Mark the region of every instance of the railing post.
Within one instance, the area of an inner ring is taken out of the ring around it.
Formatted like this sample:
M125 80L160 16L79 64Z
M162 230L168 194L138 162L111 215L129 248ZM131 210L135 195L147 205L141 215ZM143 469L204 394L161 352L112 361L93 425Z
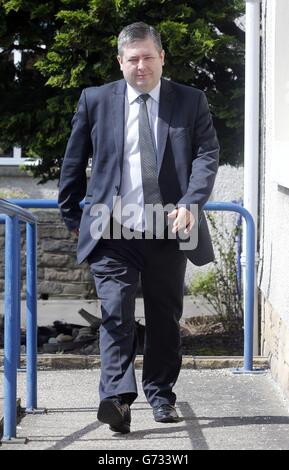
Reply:
M4 345L4 427L2 441L12 442L16 437L17 407L17 368L19 357L20 344L21 302L21 294L20 290L21 284L20 247L20 221L26 223L27 229L27 258L26 262L27 306L27 317L26 321L27 331L27 412L44 413L46 410L36 410L37 402L37 303L36 279L37 219L34 215L4 199L0 199L0 208L1 214L6 214L4 219L0 214L0 223L5 222L5 268ZM26 443L26 439L20 439L16 441Z
M253 371L253 341L254 319L255 271L255 224L252 215L243 207L234 203L218 202L210 202L205 205L205 210L218 211L232 211L240 213L246 219L246 256L247 260L246 269L246 283L243 289L244 297L244 366L242 370L244 373Z
M17 367L20 368L21 340L21 229L20 220L15 216L16 222L16 238L17 242L15 248L15 260L17 272L16 278L15 293L16 310L17 326L16 346L17 348Z
M27 254L26 261L26 358L27 362L26 366L27 370L27 401L26 406L27 410L32 411L37 408L37 262L36 258L37 246L37 229L36 224L28 223L26 225L26 250Z
M242 210L246 221L246 261L247 259L245 281L246 283L244 293L244 329L245 333L244 338L244 371L253 371L253 340L254 318L254 312L255 274L255 224L252 215L245 209Z
M15 314L16 308L15 285L17 281L17 259L14 251L17 244L17 229L18 221L15 216L7 215L5 229L5 310L4 333L4 428L3 433L4 439L10 439L16 436L16 418L17 404L16 400L17 388L17 353L18 351L16 343L17 335L17 319Z

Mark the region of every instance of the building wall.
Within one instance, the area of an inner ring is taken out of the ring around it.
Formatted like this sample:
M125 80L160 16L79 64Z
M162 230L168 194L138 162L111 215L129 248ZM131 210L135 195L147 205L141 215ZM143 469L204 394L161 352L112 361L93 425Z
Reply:
M270 356L273 375L278 381L285 392L289 394L288 374L289 356L288 348L289 340L289 234L289 169L284 161L289 161L289 58L288 54L289 36L289 4L288 0L269 1L262 1L262 114L261 151L262 155L260 185L260 261L258 273L258 283L261 291L262 321L262 336L261 341L262 353Z

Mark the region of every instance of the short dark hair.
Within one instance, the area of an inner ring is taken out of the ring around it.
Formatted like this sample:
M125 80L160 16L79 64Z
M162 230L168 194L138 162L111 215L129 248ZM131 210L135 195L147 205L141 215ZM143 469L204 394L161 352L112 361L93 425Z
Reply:
M125 45L135 41L144 40L151 36L159 53L162 49L162 44L160 35L157 30L153 27L143 22L135 22L125 27L120 33L118 37L118 54L122 56L123 48Z

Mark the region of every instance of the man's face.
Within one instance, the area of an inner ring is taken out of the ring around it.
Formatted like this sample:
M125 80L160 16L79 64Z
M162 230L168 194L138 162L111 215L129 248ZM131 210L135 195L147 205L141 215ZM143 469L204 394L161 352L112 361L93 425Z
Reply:
M135 41L128 44L123 48L122 55L117 57L125 79L132 87L143 93L149 93L158 83L162 74L162 68L164 64L164 51L158 51L152 38L148 37L147 39Z

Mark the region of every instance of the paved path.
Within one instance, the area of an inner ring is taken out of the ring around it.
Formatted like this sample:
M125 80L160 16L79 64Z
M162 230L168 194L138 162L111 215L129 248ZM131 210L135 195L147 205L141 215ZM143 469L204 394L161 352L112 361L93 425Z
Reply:
M17 437L28 437L28 444L3 444L0 450L78 450L150 450L188 450L192 449L213 450L235 450L264 449L289 450L289 412L288 403L283 400L268 371L259 375L233 375L229 369L196 371L182 369L179 380L175 389L178 397L177 407L180 415L180 421L175 424L162 424L154 422L151 411L141 391L139 396L132 408L132 432L127 435L120 435L109 431L108 426L98 422L96 417L98 404L97 389L99 370L76 370L38 371L38 407L47 407L47 415L25 415L17 429ZM22 400L22 406L25 406L25 374L19 372L18 383L18 395ZM141 371L136 371L139 384L141 380Z

